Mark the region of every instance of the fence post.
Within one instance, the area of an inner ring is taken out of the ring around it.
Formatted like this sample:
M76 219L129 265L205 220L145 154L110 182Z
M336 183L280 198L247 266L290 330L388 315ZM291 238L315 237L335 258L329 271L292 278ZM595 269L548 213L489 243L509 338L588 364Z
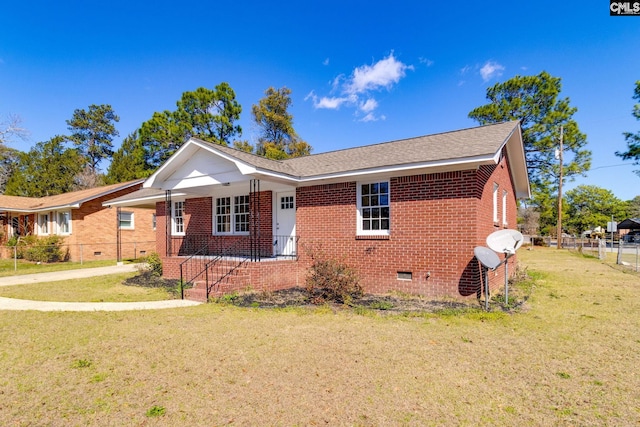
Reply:
M83 244L78 245L80 246L80 264L83 265Z
M18 245L14 246L14 271L17 271L17 246Z

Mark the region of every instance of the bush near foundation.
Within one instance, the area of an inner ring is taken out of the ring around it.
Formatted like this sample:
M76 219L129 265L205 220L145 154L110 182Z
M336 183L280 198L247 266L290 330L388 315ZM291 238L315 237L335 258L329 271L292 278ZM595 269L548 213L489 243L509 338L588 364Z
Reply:
M360 298L363 294L363 289L359 283L359 279L354 269L344 263L326 256L326 255L318 250L310 254L313 262L309 269L306 281L306 289L309 295L310 299L313 303L323 303L327 301L349 304L353 298Z

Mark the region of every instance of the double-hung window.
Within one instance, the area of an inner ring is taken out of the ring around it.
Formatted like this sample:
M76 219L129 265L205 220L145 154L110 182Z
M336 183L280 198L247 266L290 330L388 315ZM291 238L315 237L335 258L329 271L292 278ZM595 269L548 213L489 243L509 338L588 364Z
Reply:
M241 196L235 196L219 197L215 199L214 214L214 226L215 234L247 234L249 231L249 195L243 195Z
M177 235L185 235L184 209L184 201L174 201L172 207L172 234Z
M49 216L48 212L43 214L39 214L38 219L38 234L41 235L48 235L49 233Z
M358 225L357 229L359 235L388 235L390 231L390 188L388 180L383 182L365 183L359 183L357 189Z
M67 234L71 234L71 211L61 211L57 213L57 233L63 235Z
M134 228L134 213L132 212L121 211L120 214L119 221L119 225L120 229L124 229L133 230Z
M502 197L502 221L503 225L507 226L507 200L508 194L506 190L503 190Z
M499 185L496 183L494 183L493 186L492 200L493 204L493 221L496 225L497 224L499 220L498 215L498 199Z

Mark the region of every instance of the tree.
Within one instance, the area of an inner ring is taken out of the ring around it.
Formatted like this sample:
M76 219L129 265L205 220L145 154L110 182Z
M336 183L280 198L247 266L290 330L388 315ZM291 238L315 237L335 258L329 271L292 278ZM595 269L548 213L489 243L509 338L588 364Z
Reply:
M564 222L566 228L577 234L587 230L592 229L598 226L605 228L613 215L615 219L620 220L627 217L628 212L626 203L619 199L609 190L591 185L580 185L574 189L567 191L565 202L567 206L567 218Z
M75 178L83 169L82 156L74 149L64 147L66 138L62 136L56 136L45 142L40 142L27 153L20 153L20 157L15 171L9 180L6 187L6 194L10 195L30 197L39 197L55 195L73 191Z
M633 159L635 165L640 165L640 132L635 133L629 132L625 132L624 134L628 149L627 151L614 153L625 160ZM635 82L636 86L634 92L633 98L639 102L635 104L633 109L632 114L638 121L640 118L640 80ZM640 175L640 170L636 170L636 174Z
M177 103L177 109L176 113L180 119L190 124L189 136L195 136L206 141L213 142L226 146L232 142L232 138L241 134L242 130L239 125L233 124L239 119L242 108L235 98L235 93L228 83L222 82L212 90L201 87L192 92L185 92Z
M145 159L145 150L139 137L139 132L137 131L127 136L123 141L120 149L115 152L106 176L104 181L108 184L120 183L150 176L154 169L150 168Z
M560 127L563 126L563 138L564 152L570 155L564 154L563 175L567 178L586 172L590 169L591 152L585 148L587 142L585 134L580 132L577 122L572 118L577 109L569 104L569 98L558 99L561 89L561 79L553 77L544 71L535 76L517 76L503 83L499 83L487 89L486 97L490 102L471 111L468 116L483 125L513 120L520 120L526 158L531 180L541 191L540 184L547 184L543 188L548 191L548 184L558 185L559 166L555 156L555 151L558 147Z
M76 109L71 119L66 121L69 129L72 132L69 138L78 148L79 153L85 158L92 172L97 175L99 163L104 159L113 156L112 143L113 137L120 135L115 127L114 122L118 122L119 118L109 104L97 105L94 104L89 106L88 111L81 109Z
M184 142L193 137L223 145L229 145L233 138L241 134L241 127L235 123L240 117L241 107L235 98L235 93L229 85L223 82L212 90L201 87L192 92L184 92L176 104L177 108L173 111L166 110L154 113L151 119L143 123L140 129L139 138L145 150L145 161L150 169L155 169L165 162Z
M254 120L260 130L256 150L258 155L273 159L282 159L292 157L298 157L310 154L312 147L298 136L293 127L293 117L287 110L292 105L291 90L285 87L278 89L271 87L265 91L265 95L258 104L251 107Z
M10 114L4 121L0 122L0 195L4 192L7 183L9 179L13 174L19 160L20 153L18 150L8 147L7 143L11 142L14 138L18 138L24 140L28 137L28 131L21 126L21 119L19 116Z
M634 218L640 218L640 196L635 196L632 200L628 201L629 217Z

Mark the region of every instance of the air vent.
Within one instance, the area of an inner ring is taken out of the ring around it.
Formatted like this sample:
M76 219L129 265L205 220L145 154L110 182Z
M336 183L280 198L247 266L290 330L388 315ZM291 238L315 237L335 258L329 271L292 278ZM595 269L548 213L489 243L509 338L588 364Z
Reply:
M412 280L412 272L400 271L398 271L397 274L397 279L400 280Z

